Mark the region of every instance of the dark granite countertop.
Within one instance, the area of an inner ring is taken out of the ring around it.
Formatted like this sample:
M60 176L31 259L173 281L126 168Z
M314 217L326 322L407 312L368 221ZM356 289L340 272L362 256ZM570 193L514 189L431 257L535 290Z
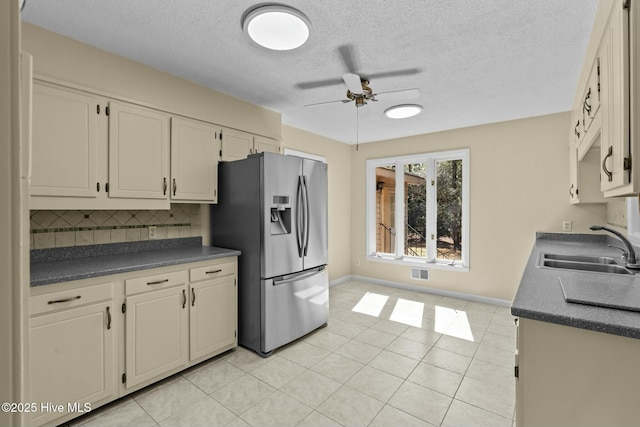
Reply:
M602 256L609 256L615 259L620 259L620 251L606 245L611 243L621 247L621 242L603 235L538 233L537 239L532 251L511 308L511 313L515 316L634 338L640 339L640 312L566 302L564 296L560 280L593 280L596 275L592 273L569 270L535 267L540 253L568 254ZM615 292L617 281L630 281L629 275L622 277L615 274L597 274L598 280L602 281L603 286L610 286L611 292ZM636 276L635 280L640 287L640 276Z
M183 238L143 242L96 245L84 247L64 248L32 251L31 274L31 286L37 286L142 270L240 255L240 251L216 247L202 246L201 238Z

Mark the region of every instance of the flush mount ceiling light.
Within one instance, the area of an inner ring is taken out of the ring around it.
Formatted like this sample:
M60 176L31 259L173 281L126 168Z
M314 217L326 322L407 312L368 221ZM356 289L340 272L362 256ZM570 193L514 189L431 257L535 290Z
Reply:
M287 6L286 5L267 5L258 7L247 12L243 18L242 23L243 29L250 39L259 45L269 49L282 51L295 49L301 46L307 41L310 31L310 21L304 14L297 10Z
M422 106L415 104L404 104L402 105L397 105L389 108L384 112L387 117L394 119L400 119L412 117L420 113Z

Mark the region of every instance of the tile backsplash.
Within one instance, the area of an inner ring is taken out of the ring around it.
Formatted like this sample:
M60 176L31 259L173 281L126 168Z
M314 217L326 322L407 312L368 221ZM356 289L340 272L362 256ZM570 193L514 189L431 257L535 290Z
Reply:
M612 198L607 201L607 225L617 228L621 233L622 231L625 235L627 231L627 207L625 198Z
M172 204L170 210L124 210L108 211L98 210L94 211L60 210L30 210L31 249L39 249L57 247L62 247L149 240L149 226L156 226L157 239L188 237L196 237L201 235L201 216L199 204Z

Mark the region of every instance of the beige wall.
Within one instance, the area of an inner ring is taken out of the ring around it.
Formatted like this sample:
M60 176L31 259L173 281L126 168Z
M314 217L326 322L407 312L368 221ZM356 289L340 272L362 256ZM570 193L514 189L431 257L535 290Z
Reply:
M130 100L170 112L265 136L279 139L281 130L280 114L148 67L32 25L23 23L23 48L34 56L34 74L69 82L125 100Z
M340 142L285 125L282 129L283 147L318 155L326 157L328 167L328 207L329 213L328 217L329 225L329 280L335 280L351 274L350 266L351 252L351 201L351 150L349 146Z
M574 232L589 232L588 226L606 221L606 205L572 206L568 199L568 147L567 132L570 113L556 114L360 145L359 152L352 146L352 227L351 231L352 251L351 274L413 285L509 300L513 298L535 239L535 231L560 232L562 220L572 220ZM409 279L409 267L365 260L365 193L366 159L462 148L470 148L470 272L464 273L432 269L430 281L420 282ZM359 267L355 263L356 258L362 260Z

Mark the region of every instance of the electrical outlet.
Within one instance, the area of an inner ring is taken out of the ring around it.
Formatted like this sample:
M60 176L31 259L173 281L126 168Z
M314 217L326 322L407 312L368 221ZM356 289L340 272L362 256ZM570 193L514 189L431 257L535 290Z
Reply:
M149 238L150 240L155 239L157 239L157 233L156 235L157 227L158 226L149 226L148 228Z
M568 232L572 231L572 222L570 221L563 221L562 224L562 231L564 232Z
M356 259L355 262L356 266L359 266L360 264L360 259Z

